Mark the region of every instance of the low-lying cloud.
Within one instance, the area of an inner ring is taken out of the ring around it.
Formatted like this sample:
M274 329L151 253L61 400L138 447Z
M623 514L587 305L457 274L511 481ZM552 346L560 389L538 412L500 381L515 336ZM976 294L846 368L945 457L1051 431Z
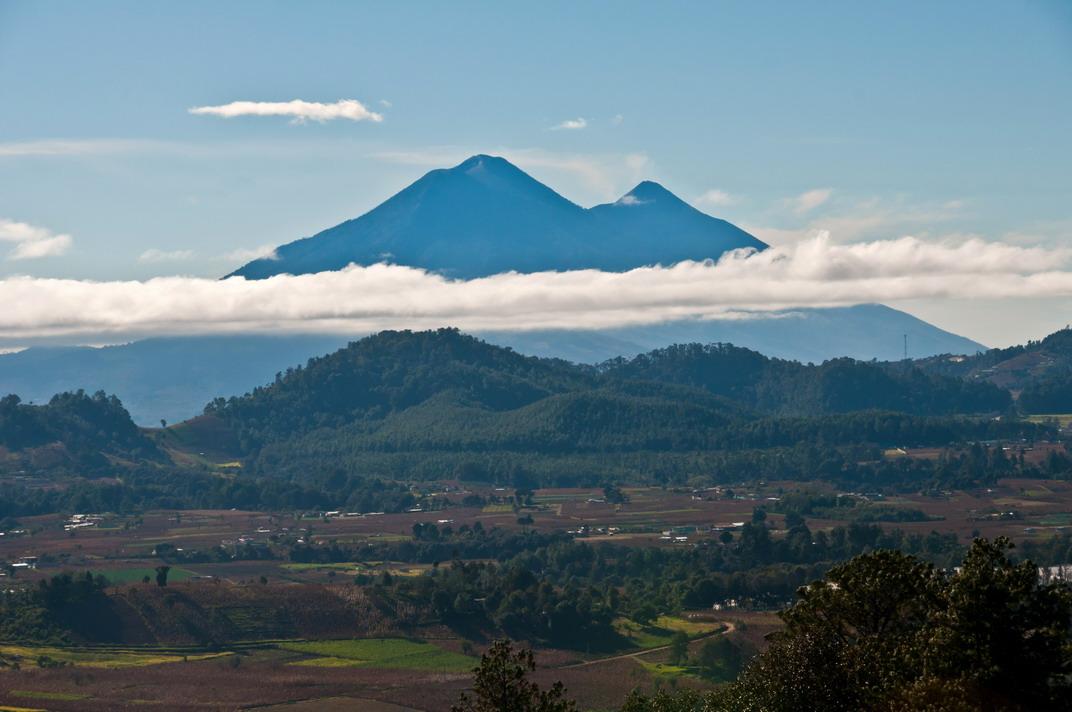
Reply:
M324 122L337 119L379 122L383 121L383 115L370 110L357 100L347 99L329 103L312 102L297 99L285 102L236 101L222 105L193 107L188 110L190 114L215 116L223 118L233 118L245 116L289 116L296 124L308 121Z
M0 243L4 242L14 244L6 256L7 261L16 261L64 255L68 251L73 243L72 237L67 234L57 234L45 228L25 223L0 218Z
M594 329L653 323L685 318L728 318L742 310L765 311L808 306L830 306L912 299L962 299L1072 296L1072 250L1019 246L971 239L954 243L929 243L911 237L842 246L823 236L760 252L736 251L715 262L686 262L666 267L646 267L620 273L585 270L528 274L508 273L467 281L453 280L415 268L383 264L301 276L282 275L259 281L164 277L141 281L104 282L16 277L0 280L0 303L18 307L0 310L0 347L34 339L63 337L81 341L152 335L239 332L366 332L389 328L429 328L448 325L470 330Z

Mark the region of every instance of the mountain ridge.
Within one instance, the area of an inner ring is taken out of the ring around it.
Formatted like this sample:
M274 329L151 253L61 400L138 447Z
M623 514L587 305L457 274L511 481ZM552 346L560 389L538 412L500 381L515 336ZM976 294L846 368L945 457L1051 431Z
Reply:
M139 425L181 421L198 413L213 397L239 395L272 380L275 374L340 348L368 334L261 335L224 335L154 338L109 347L35 347L16 353L0 354L0 394L17 393L26 401L45 402L55 393L80 389L116 393ZM776 358L818 363L844 355L863 360L899 360L903 334L909 333L912 353L921 357L939 354L974 354L986 347L941 330L904 313L879 305L861 305L854 307L814 310L799 310L752 319L721 321L679 321L645 327L590 331L475 332L480 338L523 354L593 364L617 357L631 357L676 343L732 343Z
M352 263L365 265L386 261L440 272L450 277L473 278L508 271L533 272L594 268L615 272L652 264L668 264L688 259L715 259L728 250L745 248L761 250L767 245L731 223L702 213L657 183L645 180L616 202L587 208L580 207L501 157L478 154L451 168L432 170L368 212L315 234L278 247L272 257L255 260L226 275L258 279L284 273L301 274L341 269Z

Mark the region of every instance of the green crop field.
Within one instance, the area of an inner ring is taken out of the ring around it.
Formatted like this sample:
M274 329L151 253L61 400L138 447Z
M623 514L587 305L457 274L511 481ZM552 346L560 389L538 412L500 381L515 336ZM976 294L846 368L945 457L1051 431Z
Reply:
M1057 422L1063 428L1068 428L1072 423L1072 414L1037 414L1028 416L1027 420L1034 423L1040 423Z
M641 648L653 648L670 644L673 634L678 631L683 631L691 638L710 632L721 626L715 623L699 621L692 621L682 618L663 615L656 619L652 624L644 626L626 618L618 619L615 623L615 628L618 633L631 641L634 646Z
M294 563L292 562L283 564L279 567L286 570L295 571L325 570L348 571L355 572L366 568L367 564L356 562L339 562L317 563Z
M513 505L507 504L487 504L482 509L482 513L507 513L513 511Z
M655 678L664 681L673 680L685 676L690 675L690 669L684 666L674 665L667 663L656 663L648 662L638 658L638 663Z
M361 667L395 669L431 670L447 672L466 672L473 668L477 661L473 658L444 650L430 643L388 638L384 639L357 639L295 642L279 644L281 649L307 654L316 657L292 663L296 665L320 667Z
M22 690L12 690L11 694L16 697L34 699L64 701L75 701L85 699L89 696L84 694L44 691Z

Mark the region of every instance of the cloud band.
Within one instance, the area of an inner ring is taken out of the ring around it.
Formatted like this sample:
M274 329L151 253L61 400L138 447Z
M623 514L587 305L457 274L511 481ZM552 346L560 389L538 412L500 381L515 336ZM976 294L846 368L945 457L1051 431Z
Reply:
M237 332L365 332L388 328L426 328L448 325L470 330L592 329L653 323L682 318L726 318L741 310L769 310L928 298L962 299L1072 296L1072 250L1036 248L969 240L954 244L925 243L912 237L839 246L823 236L757 253L736 251L715 262L687 262L669 267L646 267L619 274L592 270L527 274L508 273L467 281L452 280L417 269L383 264L301 276L282 275L259 281L164 277L143 281L102 282L18 277L0 280L0 303L19 306L0 311L0 346L36 338L132 336Z

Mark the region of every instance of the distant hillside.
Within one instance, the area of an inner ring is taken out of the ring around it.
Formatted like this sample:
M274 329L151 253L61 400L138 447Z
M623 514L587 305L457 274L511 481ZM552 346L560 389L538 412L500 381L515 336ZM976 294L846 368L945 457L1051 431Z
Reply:
M594 366L525 356L449 329L432 332L383 332L283 372L245 396L214 399L199 417L151 432L138 429L116 397L67 392L35 407L10 396L0 401L0 474L20 476L3 482L0 515L56 510L105 511L141 506L314 506L317 502L348 501L374 509L403 507L409 493L402 480L449 479L592 486L601 482L683 481L696 475L734 481L760 470L772 477L811 479L819 472L850 482L930 478L933 466L883 461L882 450L894 446L942 447L967 441L1038 436L1049 429L991 415L1008 410L1011 396L993 384L927 373L906 363L885 364L839 359L816 366L775 359L731 345L681 345ZM973 470L952 459L942 477L974 477ZM107 486L90 487L82 480L104 477Z
M616 378L669 382L701 388L762 412L785 415L810 415L872 410L882 410L923 415L947 415L961 413L1000 412L1012 406L1009 393L991 384L938 376L913 368L891 367L844 358L827 361L819 365L803 365L797 362L767 358L756 352L726 344L683 344L662 349L628 360L620 359L603 364L602 371Z
M272 380L277 373L311 358L341 348L349 339L344 336L303 335L299 336L211 336L149 339L126 344L101 348L79 347L37 347L16 353L0 355L0 395L14 393L27 402L45 403L55 393L84 389L89 392L100 390L117 395L139 425L158 425L160 420L176 422L199 414L206 402L217 396L241 394Z
M160 460L163 456L154 443L138 429L118 399L100 392L90 396L81 391L55 395L45 405L35 406L22 403L18 397L9 395L0 399L0 472L14 472L67 471L80 474L110 472L117 463L123 461Z
M480 154L454 167L432 171L363 216L278 248L271 258L252 261L231 274L256 279L284 273L299 274L341 269L351 263L366 265L386 261L438 271L452 277L471 278L513 270L529 272L591 268L618 271L646 265L719 257L725 251L745 247L763 249L766 245L740 228L696 210L656 183L643 182L615 203L586 210L566 199L504 159Z
M241 395L272 380L276 374L344 346L359 335L213 336L151 339L103 348L75 347L35 347L22 352L0 355L0 394L17 393L24 401L41 403L60 391L101 389L119 396L136 423L147 426L184 420L200 413L205 403L214 398ZM901 312L877 304L844 308L795 310L740 319L709 321L690 320L643 327L590 331L495 332L477 334L490 343L511 347L523 354L594 364L621 356L630 357L678 343L731 343L779 358L817 363L846 355L858 359L899 360L905 334L909 335L910 355L975 354L986 347L939 329Z
M880 304L864 304L849 307L802 309L740 315L736 318L712 320L681 320L652 325L600 330L555 330L520 332L485 332L478 334L490 342L510 347L530 355L562 358L583 363L597 363L620 356L630 357L675 344L690 343L731 343L775 358L817 363L842 357L864 360L895 361L903 359L904 337L908 337L909 357L914 359L942 354L975 354L988 350L982 344L938 328L911 315Z
M727 346L680 346L594 367L523 356L448 329L435 332L384 332L288 372L276 381L239 398L217 399L205 409L212 426L201 419L171 429L185 439L194 423L216 443L232 441L253 472L316 472L328 467L356 467L377 458L409 463L412 476L446 453L495 459L495 453L526 453L530 465L541 457L652 452L683 453L742 447L762 448L792 444L783 426L774 421L757 430L751 424L773 416L810 416L809 424L791 423L792 437L804 440L821 432L827 442L847 442L868 432L872 442L902 442L920 437L939 444L957 437L957 425L934 431L925 418L1002 411L1011 404L1007 393L989 384L976 384L902 368L844 360L813 366L770 359L750 350ZM890 411L894 416L854 415Z
M937 357L921 360L920 367L928 372L958 377L976 382L987 382L1009 390L1017 400L1018 406L1028 413L1055 414L1072 414L1072 328L1065 328L1038 341L1003 349L994 349L966 358L952 357Z

